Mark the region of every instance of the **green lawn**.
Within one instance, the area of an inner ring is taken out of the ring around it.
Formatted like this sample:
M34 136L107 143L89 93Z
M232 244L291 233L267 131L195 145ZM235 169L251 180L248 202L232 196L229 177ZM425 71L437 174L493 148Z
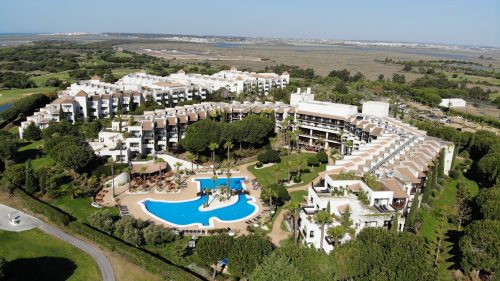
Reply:
M304 201L304 196L307 196L308 192L305 190L299 190L290 193L291 199L291 200L296 202L301 203Z
M262 186L267 186L276 183L276 177L272 170L277 169L281 169L280 177L286 177L285 162L290 161L293 163L297 163L297 161L306 159L314 154L306 153L295 153L281 158L281 163L276 164L273 166L260 169L256 169L254 165L249 166L248 169L257 179ZM311 172L309 173L303 173L301 178L303 182L289 187L296 186L307 184L313 181L317 177L319 173L325 170L325 164L320 165L315 167L309 167Z
M30 95L36 93L43 93L56 91L57 88L53 87L42 87L38 88L16 89L4 90L0 90L0 104L12 103L18 100L24 96Z
M31 158L33 167L36 171L42 167L52 166L56 164L55 163L52 158L45 155L42 150L43 148L43 139L38 141L30 142L25 142L18 150L18 154L17 152L16 157L19 162L24 162Z
M17 275L11 280L67 280L74 281L101 280L100 272L94 260L88 255L82 251L68 244L37 229L17 233L0 230L0 255L6 258L9 262L7 271Z
M32 77L32 79L39 87L43 87L45 82L49 79L53 78L57 78L63 81L68 82L73 82L73 81L69 76L69 75L68 71L63 71L61 72L51 73L45 74L38 76Z
M50 204L57 207L70 214L76 218L80 221L84 223L88 222L88 218L92 213L106 209L107 208L96 208L91 206L92 199L91 197L85 198L78 198L72 199L68 196L63 196L49 201ZM120 214L117 208L110 208L116 215Z
M420 215L423 221L418 233L429 241L435 241L438 237L436 232L439 226L439 220L438 215L431 211L446 206L452 207L455 204L456 200L458 180L450 180L444 189L432 203L432 210L428 212L421 210ZM456 247L455 243L456 237L451 237L456 234L456 226L448 223L446 225L447 231L446 238L443 244L444 252L442 253L438 262L438 280L452 280L452 276L448 268L454 265L454 261L453 248ZM471 195L475 197L479 191L478 184L461 176L461 179L465 180L469 183Z
M112 71L113 75L117 78L120 78L126 75L131 73L135 73L141 71L141 69L125 68L122 68L118 69L113 69Z

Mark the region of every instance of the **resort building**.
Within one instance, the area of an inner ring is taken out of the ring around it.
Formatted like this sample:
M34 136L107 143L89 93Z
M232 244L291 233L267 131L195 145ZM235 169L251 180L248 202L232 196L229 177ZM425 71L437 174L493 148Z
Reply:
M447 108L453 108L466 107L466 101L462 99L458 98L445 98L447 99L442 99L441 104L440 102L439 106Z
M43 129L51 121L59 122L62 117L71 122L79 120L108 118L113 117L119 113L125 114L139 106L149 99L169 109L184 101L205 101L210 93L221 89L238 94L245 90L254 90L258 88L260 92L266 93L273 88L282 88L288 85L290 76L286 72L281 75L269 73L242 72L233 67L229 70L221 71L212 75L188 74L181 70L177 73L165 77L149 75L142 73L138 73L126 75L114 84L102 82L99 77L95 76L90 79L71 84L66 90L59 93L59 98L22 122L18 132L22 139L24 130L31 122Z
M424 185L427 172L442 151L444 156L444 172L448 175L455 146L451 143L428 137L426 133L392 118L380 118L361 115L357 115L347 119L345 129L356 136L357 145L349 146L344 156L333 164L327 166L324 178L318 185L309 187L307 201L300 212L299 227L304 243L311 246L330 252L336 244L351 239L350 234L345 234L343 238L338 241L334 241L327 235L321 236L321 226L313 220L316 212L328 210L336 218L333 223L325 226L326 229L340 225L347 213L355 233L359 233L364 227L393 227L394 216L399 216L397 229L402 230L405 219L413 200L420 200L414 196ZM367 127L381 128L376 137L368 134L368 139L362 137Z

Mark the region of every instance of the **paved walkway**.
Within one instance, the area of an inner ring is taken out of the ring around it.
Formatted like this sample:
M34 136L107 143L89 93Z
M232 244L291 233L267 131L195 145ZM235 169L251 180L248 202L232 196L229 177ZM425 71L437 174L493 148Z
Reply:
M284 213L285 215L286 210L282 208L280 212L277 216L273 224L272 231L268 234L271 238L271 242L272 241L274 245L279 246L281 241L282 241L288 238L291 234L291 232L285 231L281 229L281 224L284 218ZM286 189L290 192L298 191L303 190L307 190L308 187L310 187L310 183L299 186ZM324 176L326 172L320 172L318 176L311 182L317 182Z
M27 230L37 228L66 242L82 250L91 256L95 260L101 271L103 281L115 281L114 273L111 264L104 254L93 246L64 232L59 229L47 224L36 218L13 208L0 204L0 229L10 231L14 231L18 232ZM8 217L9 213L20 220L20 225L13 225L9 222Z

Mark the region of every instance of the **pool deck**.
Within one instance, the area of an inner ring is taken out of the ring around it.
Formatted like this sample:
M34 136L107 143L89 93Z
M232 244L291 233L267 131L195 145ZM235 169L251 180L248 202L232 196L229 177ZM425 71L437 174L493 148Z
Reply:
M245 221L249 220L259 215L264 209L259 199L260 197L261 189L253 190L249 183L244 183L246 188L250 195L255 198L255 204L260 209L253 216L246 218L242 221L225 223L214 219L214 227L205 227L201 228L197 226L181 227L175 226L163 221L157 219L144 212L139 202L145 199L176 201L181 201L193 199L197 197L197 183L192 180L196 178L210 178L211 174L196 174L189 177L186 181L188 186L181 189L176 193L157 193L154 191L133 194L126 191L126 186L116 187L116 192L119 194L117 198L117 203L123 206L127 206L130 214L136 218L146 220L150 220L168 227L174 227L180 230L193 230L223 228L230 228L235 232L243 234L247 232ZM245 177L248 181L256 178L246 169L247 164L239 168L240 172L233 172L231 178ZM104 206L112 206L116 204L111 197L111 192L108 192L104 199ZM220 178L226 177L223 175L219 175Z

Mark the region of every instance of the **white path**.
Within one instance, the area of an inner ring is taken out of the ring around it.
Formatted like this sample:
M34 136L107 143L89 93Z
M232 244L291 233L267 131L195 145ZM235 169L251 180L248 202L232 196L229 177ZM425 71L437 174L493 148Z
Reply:
M101 271L103 281L115 281L114 273L111 264L104 254L93 246L87 243L64 232L59 229L47 224L36 218L13 208L0 204L0 229L10 231L15 231L17 232L37 228L66 242L82 250L90 255L95 260ZM20 224L14 226L10 223L8 218L9 214L20 219Z

